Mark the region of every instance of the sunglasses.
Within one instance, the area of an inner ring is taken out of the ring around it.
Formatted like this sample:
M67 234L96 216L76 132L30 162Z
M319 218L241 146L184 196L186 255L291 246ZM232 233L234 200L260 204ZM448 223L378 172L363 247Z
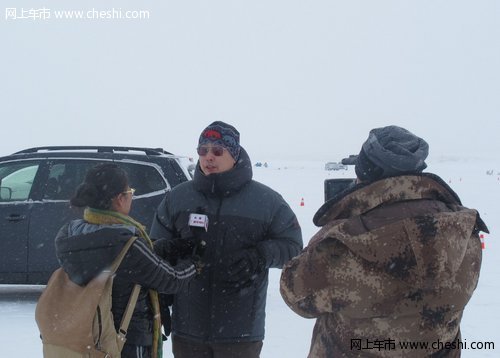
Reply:
M224 152L225 148L221 146L217 146L209 147L205 146L201 146L197 148L197 152L199 156L206 156L210 151L212 152L214 156L222 156Z
M131 188L128 190L121 193L124 194L132 194L132 196L133 196L136 190L137 189Z

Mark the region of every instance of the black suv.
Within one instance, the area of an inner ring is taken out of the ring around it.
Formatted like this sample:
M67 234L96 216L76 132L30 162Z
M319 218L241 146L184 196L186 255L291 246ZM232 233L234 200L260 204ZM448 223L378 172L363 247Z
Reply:
M59 228L70 220L82 217L82 209L70 207L69 202L77 187L83 180L87 170L98 163L107 162L115 162L127 171L131 187L136 189L130 215L149 228L152 222L155 211L167 190L192 178L186 168L183 157L175 156L160 149L125 147L93 146L68 146L66 147L41 147L28 149L0 158L0 283L45 284L51 273L59 266L54 251L54 239Z

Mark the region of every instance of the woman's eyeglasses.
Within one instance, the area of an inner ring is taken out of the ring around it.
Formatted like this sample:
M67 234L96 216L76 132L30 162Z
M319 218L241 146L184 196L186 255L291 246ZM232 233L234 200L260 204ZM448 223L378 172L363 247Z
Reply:
M137 189L131 188L128 190L121 193L124 194L131 194L133 196L136 190Z
M214 146L210 147L206 146L200 146L197 148L197 152L199 156L206 156L210 151L212 152L214 156L222 156L224 152L225 148L221 146Z

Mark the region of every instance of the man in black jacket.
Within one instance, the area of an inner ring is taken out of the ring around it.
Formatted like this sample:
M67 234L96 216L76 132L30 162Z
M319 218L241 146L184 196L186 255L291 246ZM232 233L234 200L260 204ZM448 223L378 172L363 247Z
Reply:
M248 358L259 357L264 336L266 294L268 283L268 268L280 268L302 250L301 230L296 217L281 195L264 185L252 180L252 167L247 152L239 145L239 133L234 127L223 122L214 122L203 131L199 139L198 151L199 159L193 180L179 185L167 194L159 208L151 230L151 237L157 240L155 244L157 252L166 257L174 251L199 250L204 245L203 261L205 265L200 275L174 297L172 324L174 357L179 358L211 357L215 358L236 357Z

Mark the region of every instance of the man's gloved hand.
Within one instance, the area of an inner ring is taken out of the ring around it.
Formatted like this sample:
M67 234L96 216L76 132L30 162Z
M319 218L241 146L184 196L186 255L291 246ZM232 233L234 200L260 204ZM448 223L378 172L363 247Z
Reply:
M169 240L165 243L162 251L163 257L173 265L175 265L178 259L193 258L197 261L202 257L205 251L206 245L205 241L198 238L192 237L194 238L178 238L171 240Z
M171 332L171 316L170 307L173 303L174 296L170 294L159 294L160 306L160 311L161 319L164 331L163 341L167 340L167 338Z
M260 272L264 271L265 267L265 260L256 247L252 247L238 251L230 256L225 264L226 270L224 277L227 286L231 288L242 288L250 285Z

